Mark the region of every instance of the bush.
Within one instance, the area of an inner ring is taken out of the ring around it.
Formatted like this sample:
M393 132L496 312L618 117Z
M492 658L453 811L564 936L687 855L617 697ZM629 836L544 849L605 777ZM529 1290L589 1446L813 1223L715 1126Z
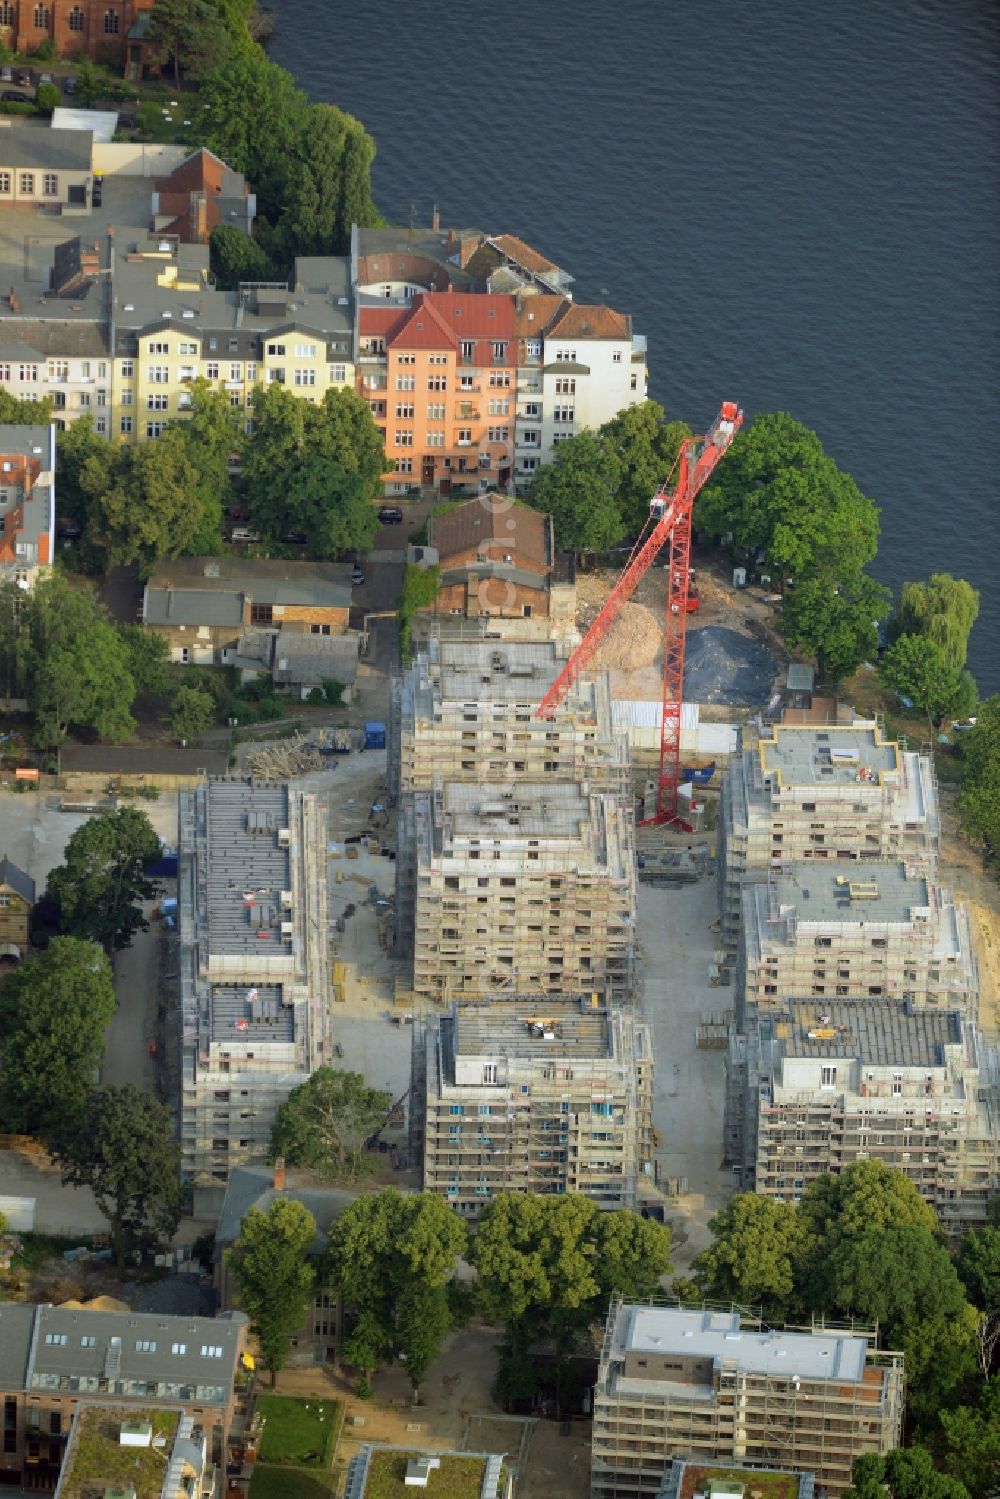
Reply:
M54 39L50 37L45 37L29 55L42 61L53 61L57 56L57 48Z
M334 679L323 679L323 695L328 704L339 707L343 705L344 685Z
M54 84L45 83L39 86L36 93L36 106L39 112L49 115L60 105L61 97L59 88Z
M0 113L12 115L34 115L36 112L34 104L27 102L23 103L15 101L0 101Z
M311 704L316 705L322 705L326 700L326 696L322 688L317 687L310 690L307 697L307 701Z

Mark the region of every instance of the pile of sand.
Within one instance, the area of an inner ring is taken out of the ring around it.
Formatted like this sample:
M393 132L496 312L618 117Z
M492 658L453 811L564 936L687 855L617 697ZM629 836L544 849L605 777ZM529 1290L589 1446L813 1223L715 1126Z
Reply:
M661 653L664 627L662 619L646 606L629 601L594 656L592 664L599 669L614 669L630 672L642 670L652 665Z

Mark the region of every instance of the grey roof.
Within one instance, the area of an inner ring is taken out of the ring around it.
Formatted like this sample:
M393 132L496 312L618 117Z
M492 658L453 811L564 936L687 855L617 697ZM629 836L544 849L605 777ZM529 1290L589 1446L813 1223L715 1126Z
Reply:
M47 125L40 127L28 121L0 127L0 167L52 171L90 172L94 134L89 130L54 129Z
M34 1327L36 1309L34 1305L5 1302L0 1302L0 1389L7 1391L26 1389L28 1363Z
M41 361L51 357L74 358L108 358L110 347L106 326L97 322L84 322L64 324L36 319L19 319L15 322L0 321L0 357L11 360ZM44 392L51 395L51 386Z
M290 1043L294 1041L294 1011L292 1006L283 1003L283 992L280 984L259 983L254 985L214 984L210 986L212 1041L229 1041Z
M160 563L150 577L147 594L170 588L176 591L197 591L206 599L236 592L244 594L256 603L276 605L301 605L349 609L352 591L350 564L231 557L182 557Z
M0 453L9 456L17 455L26 457L37 456L45 468L50 452L50 426L42 425L0 424ZM35 449L41 449L41 453L35 454Z
M538 994L509 999L496 994L488 1003L456 1003L450 1023L454 1049L459 1055L502 1054L543 1060L549 1056L597 1059L613 1056L613 1048L609 1010L590 1006L588 997L560 996L556 999Z
M928 907L928 881L921 875L909 875L905 864L865 862L847 859L797 863L778 874L775 884L779 907L794 907L799 922L883 922L908 923L914 909Z
M289 826L288 789L283 786L250 786L243 782L210 782L207 804L207 842L212 854L206 874L207 884L208 950L212 955L261 953L263 944L257 933L268 932L267 958L292 952L292 940L280 935L281 892L292 889L290 850L279 843L277 833Z
M762 767L766 773L776 773L785 786L844 785L856 782L860 771L864 771L872 784L879 784L881 775L898 771L900 751L896 741L884 741L877 729L855 726L776 726L773 739L763 739L759 746Z
M276 1189L273 1184L273 1174L270 1168L238 1167L230 1177L215 1234L216 1246L231 1245L239 1235L243 1220L252 1206L266 1212L275 1200L289 1200L299 1202L311 1213L317 1224L318 1233L313 1248L317 1251L325 1245L327 1231L332 1223L357 1196L357 1192L315 1184L302 1176L288 1172L285 1189Z
M60 749L60 771L112 775L168 775L189 776L204 772L210 774L225 774L228 768L227 752L201 747L190 748L156 747L123 747L66 745Z
M37 1312L24 1387L30 1390L74 1390L82 1392L130 1395L177 1404L178 1400L224 1405L231 1394L245 1317L235 1312L216 1319L42 1306L30 1309ZM109 1388L99 1390L105 1380Z
M356 635L334 636L285 633L276 638L273 662L273 678L278 684L318 685L326 678L332 678L344 685L353 685L357 677L359 639Z
M868 1344L866 1338L849 1334L789 1332L777 1330L760 1331L742 1327L739 1313L731 1313L644 1306L622 1306L618 1315L623 1321L624 1347L627 1352L645 1352L655 1355L679 1354L728 1362L749 1373L846 1382L859 1382L864 1371Z
M962 1016L956 1012L908 1011L906 1005L887 1001L849 1000L844 1002L812 999L791 1002L787 1022L770 1018L761 1022L762 1035L766 1029L772 1033L788 1058L824 1057L856 1059L872 1065L892 1066L941 1067L945 1062L944 1047L960 1045L963 1037Z
M237 627L244 621L243 593L184 588L156 588L148 584L144 590L143 621L148 626L203 625L213 627Z
M33 904L35 899L35 883L33 879L16 865L5 855L0 861L0 885L5 885L14 890L29 904Z
M786 687L792 691L812 691L815 680L815 668L805 663L789 663L786 674Z

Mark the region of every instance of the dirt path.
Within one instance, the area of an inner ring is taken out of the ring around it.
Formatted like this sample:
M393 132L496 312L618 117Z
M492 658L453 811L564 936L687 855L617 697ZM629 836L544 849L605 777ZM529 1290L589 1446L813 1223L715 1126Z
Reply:
M984 865L981 854L962 837L958 825L955 788L943 785L939 790L941 813L940 877L942 881L968 909L979 966L981 1002L980 1007L980 1022L987 1037L995 1041L1000 1040L1000 883L993 872Z

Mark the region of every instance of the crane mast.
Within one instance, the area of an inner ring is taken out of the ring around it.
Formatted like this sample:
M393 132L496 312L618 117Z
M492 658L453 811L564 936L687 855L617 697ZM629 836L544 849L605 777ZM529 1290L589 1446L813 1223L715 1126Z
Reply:
M689 583L692 509L696 498L743 423L743 412L735 402L725 402L706 436L684 439L673 471L651 500L648 534L638 540L621 575L587 633L539 704L536 715L550 720L615 623L621 611L666 543L668 550L660 757L655 814L645 821L656 824L682 822L678 815L682 694Z

